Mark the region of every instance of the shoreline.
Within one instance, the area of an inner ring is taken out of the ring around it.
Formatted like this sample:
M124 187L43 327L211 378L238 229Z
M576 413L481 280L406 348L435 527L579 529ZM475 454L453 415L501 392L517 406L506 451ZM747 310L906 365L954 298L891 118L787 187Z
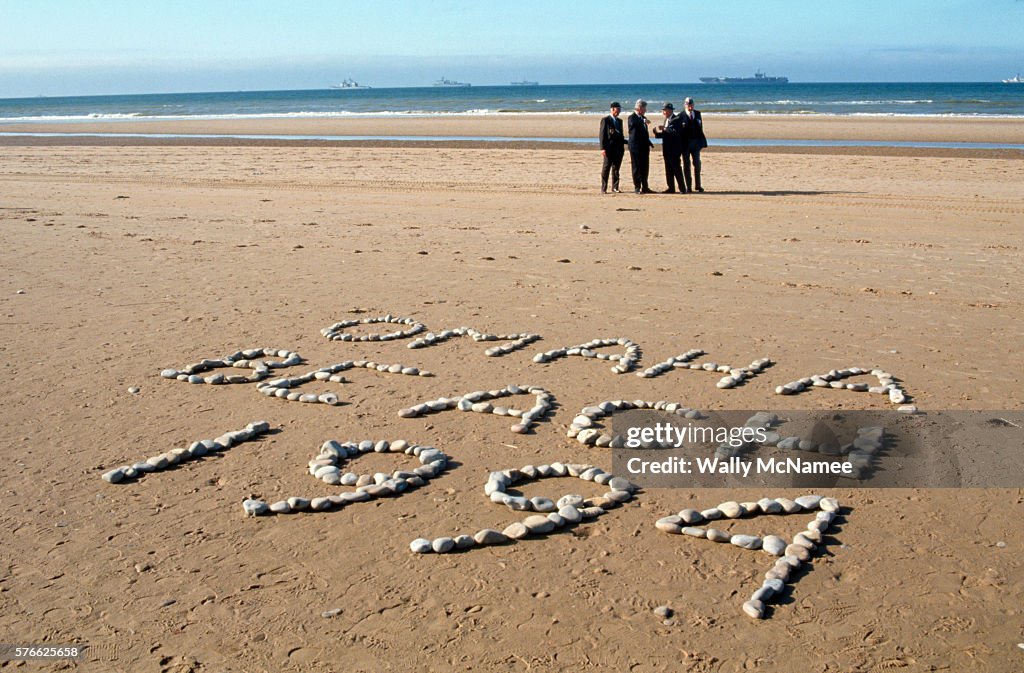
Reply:
M128 134L82 135L0 135L0 147L19 147L32 148L55 147L223 148L237 147L367 149L465 149L503 151L595 151L596 143L553 140L526 140L400 139L349 139L338 137L334 139L278 138L255 138L240 136L204 136L184 134L172 137L132 135ZM796 145L713 145L703 151L718 154L818 155L845 156L948 158L1024 160L1024 150L1008 148L957 148L880 145L874 146L837 145L816 146Z
M342 136L482 136L508 138L564 138L595 137L601 114L507 114L509 115L397 117L157 120L0 123L0 133L66 133L209 135ZM816 115L782 116L717 115L709 113L704 116L708 140L721 139L892 141L1024 144L1024 120L1003 118L843 117ZM656 114L648 114L653 121L658 118Z

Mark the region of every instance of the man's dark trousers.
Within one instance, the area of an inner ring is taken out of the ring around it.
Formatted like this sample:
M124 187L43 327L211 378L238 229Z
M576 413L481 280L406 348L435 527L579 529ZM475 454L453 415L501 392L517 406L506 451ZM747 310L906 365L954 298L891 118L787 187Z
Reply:
M606 191L610 172L611 178L611 185L613 190L619 190L620 184L620 169L624 154L623 150L620 148L617 153L615 150L606 150L604 155L601 176L602 191Z
M632 177L635 190L648 191L649 187L648 183L650 156L650 148L645 144L635 148L631 146L630 150L632 169Z
M697 139L690 139L684 143L682 158L683 160L683 173L685 180L687 191L701 190L701 162L700 155L702 143ZM691 178L691 161L693 169Z

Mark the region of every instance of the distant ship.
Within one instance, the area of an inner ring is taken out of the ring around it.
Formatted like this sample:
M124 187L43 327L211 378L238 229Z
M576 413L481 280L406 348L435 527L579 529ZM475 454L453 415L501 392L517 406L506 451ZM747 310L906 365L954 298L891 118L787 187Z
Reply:
M725 84L785 84L789 82L788 78L783 76L766 76L762 71L757 71L753 77L699 77L700 81L704 83Z
M521 80L523 81L510 82L510 86L526 86L528 87L537 86L540 84L536 81Z
M336 85L331 85L329 89L367 89L371 88L370 86L362 85L353 79L349 78L344 80L340 83Z
M472 85L470 84L447 79L444 77L434 82L433 86L438 87L469 87Z
M1024 79L1022 79L1019 73L1012 78L1002 80L1003 83L1012 84L1019 84L1024 83Z

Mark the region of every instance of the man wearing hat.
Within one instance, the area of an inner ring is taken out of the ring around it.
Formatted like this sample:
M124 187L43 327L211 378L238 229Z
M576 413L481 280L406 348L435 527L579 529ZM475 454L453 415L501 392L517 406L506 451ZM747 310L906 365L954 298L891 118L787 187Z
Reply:
M686 187L680 161L683 148L683 127L679 116L674 114L674 104L666 102L661 110L666 122L654 128L655 137L661 138L667 188L663 193L675 193L677 184L680 192L686 194Z
M683 168L687 191L703 192L704 190L701 185L701 166L700 151L709 145L703 130L701 112L694 109L694 100L688 96L684 102L685 111L680 115L683 126L683 141L682 146ZM693 165L693 175L691 179L691 160Z
M631 157L633 182L636 193L652 193L648 185L649 163L649 154L653 144L650 139L647 127L649 123L645 116L648 103L642 99L638 99L635 104L635 111L628 117L628 144Z
M612 192L618 193L620 184L620 168L624 153L625 140L623 130L622 122L620 118L621 104L613 101L610 105L610 114L601 120L599 138L603 159L601 178L601 194L607 193L609 173L611 173L612 185Z

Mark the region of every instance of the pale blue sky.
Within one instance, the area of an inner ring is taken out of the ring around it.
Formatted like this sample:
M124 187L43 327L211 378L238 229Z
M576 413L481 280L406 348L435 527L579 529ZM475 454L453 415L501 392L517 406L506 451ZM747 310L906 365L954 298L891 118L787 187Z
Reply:
M243 1L0 0L0 96L322 88L349 76L376 87L427 85L442 75L484 86L525 78L550 83L692 82L703 75L744 75L758 68L799 81L991 81L1024 71L1024 2L1020 0L864 0L840 3L829 0L719 0L696 3L688 0L588 1L390 0L386 2L248 0Z

